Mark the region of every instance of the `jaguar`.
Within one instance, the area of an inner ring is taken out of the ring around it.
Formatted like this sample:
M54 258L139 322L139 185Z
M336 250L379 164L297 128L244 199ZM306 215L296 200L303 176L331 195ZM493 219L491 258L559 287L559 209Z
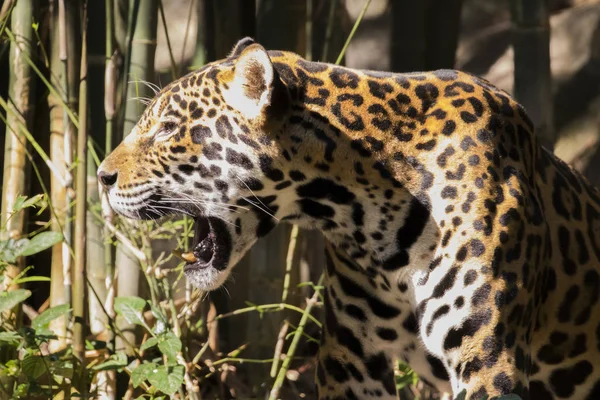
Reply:
M600 193L585 178L539 144L533 124L522 105L484 79L458 70L400 73L359 70L326 63L308 61L293 52L267 50L251 38L241 39L226 58L209 64L167 85L154 97L129 135L102 161L97 173L114 211L130 219L155 219L167 214L186 214L196 219L193 251L183 254L185 276L198 288L209 291L223 285L234 266L256 241L282 221L321 231L326 239L324 323L315 376L319 399L396 399L394 371L397 359L409 364L424 382L455 396L464 391L467 399L495 398L512 392L524 399L600 399L600 312L593 312L598 305L600 281Z

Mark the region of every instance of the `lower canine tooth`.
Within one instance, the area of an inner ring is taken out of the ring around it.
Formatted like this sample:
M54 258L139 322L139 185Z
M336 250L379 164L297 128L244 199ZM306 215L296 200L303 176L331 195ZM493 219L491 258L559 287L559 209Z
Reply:
M181 259L189 263L194 263L198 261L198 259L194 254L193 252L189 252L183 253L177 250L174 250L173 253L174 254Z
M198 261L197 257L195 256L193 252L186 252L188 253L184 253L181 255L184 260L190 263L194 263Z

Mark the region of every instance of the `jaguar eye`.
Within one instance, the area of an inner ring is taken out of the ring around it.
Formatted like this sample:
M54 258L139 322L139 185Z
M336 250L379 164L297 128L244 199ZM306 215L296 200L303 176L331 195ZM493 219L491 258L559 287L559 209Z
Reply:
M177 128L177 124L175 122L171 121L167 121L162 124L162 130L166 132L171 133Z
M176 131L177 127L177 123L176 123L172 121L166 121L162 123L160 128L156 135L159 137L166 137L170 135Z

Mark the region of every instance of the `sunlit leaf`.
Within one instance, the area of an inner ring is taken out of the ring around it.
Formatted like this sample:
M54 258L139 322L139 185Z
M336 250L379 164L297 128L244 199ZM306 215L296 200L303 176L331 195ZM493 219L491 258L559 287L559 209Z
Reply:
M32 238L29 242L22 250L20 256L29 256L40 252L51 247L56 244L63 240L63 236L61 233L52 231L46 231L38 234Z
M177 353L182 349L182 344L179 338L172 332L168 332L159 338L158 346L162 353L167 356L171 360L175 360Z
M22 207L23 208L35 207L36 206L43 200L44 196L43 194L38 194L31 197L23 202Z
M158 366L154 363L145 363L136 367L132 372L131 377L134 387L138 387L141 383L148 379L149 375L154 373L154 371Z
M48 309L33 319L32 324L31 323L32 328L37 330L48 325L52 321L65 314L70 311L69 304L62 304Z
M158 339L154 337L151 337L143 343L140 348L140 351L144 351L158 344Z
M166 317L160 308L153 305L151 305L151 307L152 315L159 321L164 325L168 325L168 321ZM157 332L155 333L159 333L161 332Z
M31 291L24 289L17 289L10 291L5 291L0 294L0 311L8 310L11 309L31 296Z
M184 378L184 367L180 365L168 368L164 366L158 366L147 376L148 380L155 388L168 395L172 395L174 393L180 388Z
M133 296L123 296L119 297L116 297L115 300L114 308L117 313L121 315L130 323L146 326L145 322L142 315L142 311L144 310L146 304L145 300L139 297Z
M27 197L26 196L18 195L14 203L13 202L12 211L14 213L20 211L23 207L24 204L27 199Z
M21 253L23 248L29 243L29 239L24 238L17 240L11 239L4 241L0 241L0 260L9 263L16 263L17 259Z

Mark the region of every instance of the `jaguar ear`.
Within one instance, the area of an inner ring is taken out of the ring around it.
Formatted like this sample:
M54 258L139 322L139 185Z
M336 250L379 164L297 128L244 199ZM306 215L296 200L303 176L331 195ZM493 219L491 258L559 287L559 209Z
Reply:
M249 46L256 43L254 39L250 37L246 37L241 39L236 43L236 44L229 55L228 58L239 56L244 49Z
M261 115L271 103L275 84L274 80L276 76L272 63L264 47L257 43L252 43L239 51L240 42L233 52L239 52L238 57L232 62L234 63L228 91L228 102L250 118L255 118Z

